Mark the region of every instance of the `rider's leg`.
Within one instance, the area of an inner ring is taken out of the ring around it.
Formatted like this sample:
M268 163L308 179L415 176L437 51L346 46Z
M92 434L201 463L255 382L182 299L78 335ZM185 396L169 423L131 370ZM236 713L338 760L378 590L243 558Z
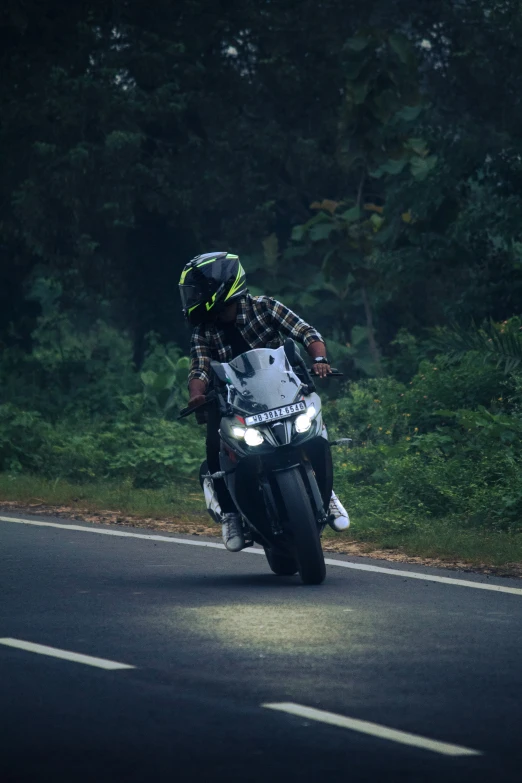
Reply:
M222 513L222 529L224 545L231 551L239 551L244 548L245 541L240 517L230 494L223 479L214 479L213 485ZM219 411L211 405L208 414L206 446L208 468L210 473L214 473L220 471L219 456L220 445L219 428Z
M220 443L219 428L219 412L212 407L214 406L209 406L207 426L206 445L206 452L208 468L210 473L214 473L221 470L219 460ZM223 479L215 479L213 482L215 491L221 508L224 513L236 512L235 505Z
M332 491L331 500L329 506L329 518L328 522L331 528L337 532L345 531L350 526L350 522L348 513L340 501L336 494Z
M333 490L329 506L329 516L328 523L333 530L337 532L343 531L349 528L350 524L350 521L348 513ZM328 440L327 430L323 422L323 437Z

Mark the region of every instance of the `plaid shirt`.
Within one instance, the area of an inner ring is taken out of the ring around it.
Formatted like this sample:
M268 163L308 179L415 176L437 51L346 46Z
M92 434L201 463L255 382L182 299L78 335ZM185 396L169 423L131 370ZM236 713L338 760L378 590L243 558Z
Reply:
M235 324L244 339L251 348L277 348L283 345L283 337L292 337L306 347L316 341L324 342L320 334L283 304L267 296L254 296L247 295L238 299L238 310ZM232 348L224 342L225 335L217 323L197 325L192 334L190 355L191 361L188 380L199 379L210 382L210 361L229 362L232 358Z

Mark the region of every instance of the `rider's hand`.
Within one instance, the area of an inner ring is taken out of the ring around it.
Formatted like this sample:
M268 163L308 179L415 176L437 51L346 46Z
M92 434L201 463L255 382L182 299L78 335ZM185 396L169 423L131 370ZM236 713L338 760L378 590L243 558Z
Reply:
M313 374L323 378L327 377L331 373L331 369L330 365L323 362L314 363L313 368Z
M203 394L199 394L192 397L188 400L188 407L191 408L196 407L205 403L207 397Z
M189 399L188 404L189 408L196 408L204 404L206 400L206 396L203 394L195 395ZM196 420L198 424L203 424L207 422L208 413L205 407L195 411Z
M189 399L188 404L189 408L199 407L199 406L204 404L206 400L206 396L202 394L193 396ZM207 423L208 419L208 412L206 408L199 408L195 413L196 420L199 425Z

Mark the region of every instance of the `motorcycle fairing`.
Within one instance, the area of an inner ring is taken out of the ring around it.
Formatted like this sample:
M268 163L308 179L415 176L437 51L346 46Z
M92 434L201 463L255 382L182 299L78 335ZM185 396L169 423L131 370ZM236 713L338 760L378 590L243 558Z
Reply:
M226 379L228 392L228 403L238 410L249 415L291 404L299 398L302 384L289 363L283 347L275 349L253 349L222 365Z

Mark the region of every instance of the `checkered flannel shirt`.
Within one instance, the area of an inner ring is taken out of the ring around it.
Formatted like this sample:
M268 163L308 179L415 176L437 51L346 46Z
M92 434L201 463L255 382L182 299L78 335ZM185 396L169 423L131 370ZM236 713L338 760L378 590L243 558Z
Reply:
M320 334L311 326L298 317L295 313L281 303L267 296L251 296L247 294L239 299L236 326L250 348L277 348L283 345L283 337L292 337L306 347L316 341L324 342ZM188 380L200 379L208 383L210 379L210 361L229 362L232 358L232 348L224 342L225 335L218 324L203 324L196 327L192 333L190 354L191 362Z

